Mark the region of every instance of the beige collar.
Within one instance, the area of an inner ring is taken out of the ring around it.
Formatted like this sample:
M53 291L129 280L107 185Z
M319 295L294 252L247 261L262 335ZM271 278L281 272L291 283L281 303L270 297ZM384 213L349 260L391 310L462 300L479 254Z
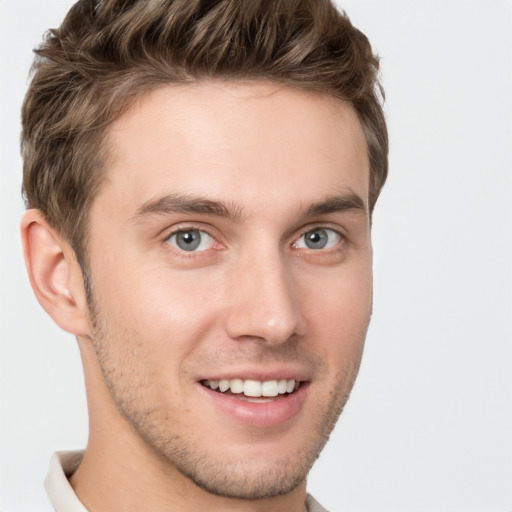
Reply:
M78 468L83 456L83 451L69 451L67 452L56 452L52 457L50 463L50 467L44 482L45 489L56 512L87 512L87 510L77 497L69 482L67 477L71 475Z

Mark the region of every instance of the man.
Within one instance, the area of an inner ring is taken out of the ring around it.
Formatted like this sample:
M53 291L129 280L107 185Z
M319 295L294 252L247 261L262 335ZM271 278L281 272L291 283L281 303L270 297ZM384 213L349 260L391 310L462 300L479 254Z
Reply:
M45 486L57 512L86 510L90 512L231 510L319 511L324 509L306 494L306 475L323 447L349 395L359 367L372 304L371 214L387 173L387 136L377 79L378 63L366 38L326 0L191 1L159 0L145 2L81 0L75 4L59 29L52 31L38 51L34 75L23 109L24 192L28 208L21 225L29 278L39 302L59 326L77 337L84 368L90 419L90 438L85 452L55 454Z

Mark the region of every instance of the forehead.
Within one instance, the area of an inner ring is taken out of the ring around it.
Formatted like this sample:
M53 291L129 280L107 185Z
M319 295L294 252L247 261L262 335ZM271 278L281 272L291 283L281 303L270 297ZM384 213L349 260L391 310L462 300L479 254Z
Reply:
M323 95L262 82L243 84L211 83L163 87L141 97L131 109L113 124L107 136L106 145L110 155L106 181L98 195L109 195L111 204L117 200L129 215L145 202L165 193L189 193L224 201L238 200L268 206L272 201L283 205L289 201L314 202L321 195L325 196L349 189L367 201L369 174L366 141L356 113L348 103Z

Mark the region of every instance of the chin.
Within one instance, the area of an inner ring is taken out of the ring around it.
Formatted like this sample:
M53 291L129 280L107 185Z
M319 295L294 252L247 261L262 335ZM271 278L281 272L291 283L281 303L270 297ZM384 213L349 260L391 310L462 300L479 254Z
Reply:
M285 438L275 439L271 442L261 442L261 435L258 443L255 438L250 444L247 440L238 445L233 440L226 444L214 439L210 445L205 444L204 439L181 436L176 436L166 442L161 439L145 439L153 445L153 449L166 464L194 483L198 487L213 495L236 499L257 500L285 495L293 491L305 482L308 474L327 441L338 416L331 411L331 414L325 414L317 419L316 425L301 425L300 429L288 431Z
M289 494L306 480L307 475L317 455L312 460L303 456L286 459L274 460L270 465L268 459L263 464L255 464L254 461L240 460L230 463L224 460L214 464L203 464L199 463L193 468L189 463L184 467L178 467L181 473L190 479L194 484L213 495L229 498L251 500L258 500Z

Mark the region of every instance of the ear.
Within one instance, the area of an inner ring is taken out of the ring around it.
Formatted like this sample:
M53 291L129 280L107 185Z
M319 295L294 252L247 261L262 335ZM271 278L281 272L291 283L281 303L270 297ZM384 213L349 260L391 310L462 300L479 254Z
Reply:
M40 304L55 322L64 330L78 336L90 336L90 327L89 314L84 287L82 272L72 247L48 224L40 210L30 209L24 215L21 224L21 232L25 261L30 281L35 294Z

